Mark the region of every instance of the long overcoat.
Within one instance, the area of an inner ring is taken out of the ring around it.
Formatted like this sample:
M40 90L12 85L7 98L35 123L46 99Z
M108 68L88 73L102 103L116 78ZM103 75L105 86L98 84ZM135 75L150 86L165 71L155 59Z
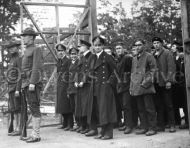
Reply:
M71 112L69 100L67 96L67 91L69 79L69 67L71 62L70 59L65 56L63 59L59 59L57 65L57 92L56 109L56 113L63 114L69 113Z
M89 70L90 76L92 79L91 85L90 87L90 91L88 103L88 113L87 120L90 125L91 121L91 118L93 106L93 100L95 96L97 99L97 103L98 117L100 126L110 123L115 123L117 120L116 108L114 92L113 89L116 82L114 74L114 70L116 70L116 65L114 59L109 55L105 52L103 51L99 57L98 59L96 55L91 56L89 62L90 65Z
M90 88L90 84L88 75L89 67L89 59L90 55L93 55L91 54L93 53L89 52L84 56L82 57L79 63L79 68L78 79L78 83L82 82L83 84L83 86L78 88L78 93L77 102L79 103L75 104L79 106L75 107L80 109L79 112L80 112L82 117L87 116L87 106Z
M79 69L78 65L79 61L78 58L73 64L72 62L69 68L69 85L67 90L67 94L72 95L70 94L74 95L74 99L76 100L72 100L76 103L74 104L72 104L74 106L71 106L71 104L70 102L70 106L76 117L77 116L78 118L80 111L79 113L80 109L81 108L77 108L81 106L78 105L79 103L77 95L78 97L78 89L79 88L75 87L74 83L79 81L76 79L79 77L77 77Z

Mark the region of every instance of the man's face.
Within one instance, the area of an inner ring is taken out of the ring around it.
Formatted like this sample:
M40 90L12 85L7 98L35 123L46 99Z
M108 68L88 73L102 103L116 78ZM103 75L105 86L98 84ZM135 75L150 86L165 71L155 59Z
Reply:
M81 54L82 54L88 50L88 49L85 45L81 45L80 49L79 49Z
M103 49L103 45L101 44L99 39L96 39L93 44L95 51L95 53L100 53Z
M154 41L153 44L153 48L154 46L155 50L160 50L162 47L162 43L159 41Z
M137 51L136 46L133 46L131 50L131 52L132 56L136 56L137 55Z
M136 50L138 55L140 53L144 50L144 46L142 42L141 41L137 41L135 44Z
M78 55L76 51L71 51L70 56L71 60L74 61L78 58Z
M57 48L57 52L58 58L63 58L65 55L65 51L61 48L63 47L59 46Z
M18 52L18 47L14 46L16 47L11 47L9 50L10 54L12 54Z
M23 36L24 45L29 45L33 40L33 36L28 35L24 35L26 36Z
M123 47L121 45L117 45L116 48L116 54L118 55L122 55L124 52Z
M173 52L176 52L177 50L177 45L175 44L173 44L171 48L172 53Z

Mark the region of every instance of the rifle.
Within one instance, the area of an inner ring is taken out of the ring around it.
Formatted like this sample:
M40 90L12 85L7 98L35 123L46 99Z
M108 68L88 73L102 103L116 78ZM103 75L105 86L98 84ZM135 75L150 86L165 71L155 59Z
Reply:
M9 120L8 125L8 133L12 133L14 130L13 122L14 118L14 113L10 112L9 115L8 119L9 118L8 122Z
M21 133L20 138L25 137L27 137L27 129L26 131L27 127L27 122L28 118L27 113L27 105L25 93L23 88L20 94L21 100L21 120L20 125L21 129L20 127L21 131Z

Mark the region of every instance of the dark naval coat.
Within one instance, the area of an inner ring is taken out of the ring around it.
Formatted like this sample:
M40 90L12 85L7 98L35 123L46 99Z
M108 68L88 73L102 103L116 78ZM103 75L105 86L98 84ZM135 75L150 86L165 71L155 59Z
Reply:
M88 105L88 113L87 120L90 125L91 121L91 118L93 106L93 101L95 96L97 99L97 107L98 113L99 123L101 126L109 123L115 123L117 120L116 108L115 99L113 88L115 88L116 80L114 74L114 70L116 70L116 65L114 59L109 55L105 52L103 51L99 57L97 59L97 55L92 55L89 60L89 71L91 79L92 79L90 87Z

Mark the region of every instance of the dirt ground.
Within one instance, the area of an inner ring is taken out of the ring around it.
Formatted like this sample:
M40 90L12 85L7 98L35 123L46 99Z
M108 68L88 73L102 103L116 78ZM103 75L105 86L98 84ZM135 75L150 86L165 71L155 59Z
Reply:
M4 125L0 122L1 126L0 127L0 148L190 148L190 136L188 131L186 130L179 130L178 129L176 133L170 133L167 131L163 133L159 133L156 135L149 137L148 137L144 135L136 135L133 133L128 135L124 135L121 131L120 133L116 128L114 131L114 139L105 141L101 140L97 140L92 137L86 137L83 135L75 132L65 131L61 130L63 129L57 129L57 126L49 127L45 127L41 128L41 135L42 139L41 142L29 144L19 140L19 137L11 137L7 136L7 129L5 125ZM28 133L32 132L29 128Z

